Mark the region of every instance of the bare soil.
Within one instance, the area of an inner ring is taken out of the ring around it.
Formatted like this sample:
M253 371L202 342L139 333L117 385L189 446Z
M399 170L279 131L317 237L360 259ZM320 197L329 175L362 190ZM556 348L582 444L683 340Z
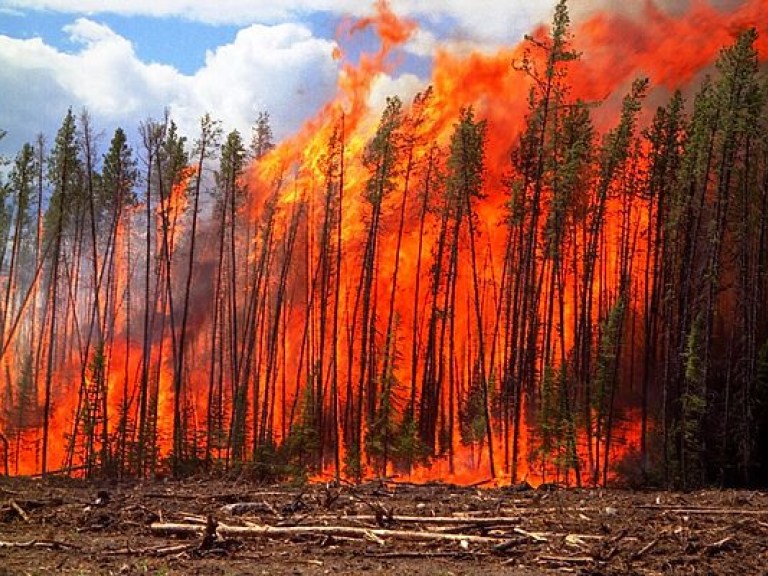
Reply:
M390 482L374 482L361 485L257 485L242 481L201 481L134 483L98 483L54 478L43 480L0 478L0 574L121 574L186 575L285 574L289 575L360 574L457 575L512 574L525 576L557 574L624 575L639 574L768 575L768 494L753 491L639 492L592 489L468 488L440 484L418 485ZM234 527L248 527L257 534L234 534ZM270 525L278 533L263 532Z

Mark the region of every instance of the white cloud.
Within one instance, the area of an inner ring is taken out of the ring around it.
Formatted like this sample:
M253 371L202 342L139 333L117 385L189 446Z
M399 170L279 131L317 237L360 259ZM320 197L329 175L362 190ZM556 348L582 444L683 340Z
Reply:
M272 117L276 134L283 135L295 130L304 119L320 107L335 91L337 65L332 58L333 42L315 37L306 27L297 24L255 25L240 30L233 42L207 54L205 65L192 75L183 74L171 66L145 62L138 58L131 43L107 27L87 18L80 18L64 29L78 48L72 53L57 50L38 38L23 40L0 35L0 109L9 115L0 121L9 134L3 147L14 149L36 135L28 130L41 130L52 138L67 108L88 108L97 127L122 126L130 132L135 130L139 121L149 116L159 117L167 105L183 132L195 137L199 118L207 111L222 121L226 130L237 128L248 138L258 111L267 109Z
M276 133L284 134L296 128L309 112L317 109L334 93L337 64L332 60L333 42L313 37L309 30L299 24L283 24L275 26L253 25L238 32L234 42L207 54L205 66L191 78L192 89L186 93L192 108L203 108L228 119L232 124L240 126L253 121L259 110L268 110L274 122Z
M408 105L417 93L425 89L425 84L423 80L412 74L405 74L394 77L384 74L379 74L371 86L371 91L368 98L368 103L375 116L385 108L387 98L396 95L402 100L405 105Z
M281 21L302 13L318 11L340 13L359 14L368 10L366 3L353 0L294 0L257 2L250 0L56 0L1 0L0 6L22 10L42 10L78 14L102 14L107 13L131 16L138 15L154 17L179 17L195 21L216 24L245 24Z
M44 10L75 14L105 14L139 15L155 17L177 17L213 24L231 24L244 26L253 23L272 23L298 19L320 12L341 15L361 16L371 14L375 0L268 0L264 1L240 0L0 0L0 7L22 10ZM461 37L468 35L477 41L514 41L538 21L549 20L555 0L532 1L528 0L507 0L503 3L496 0L390 0L391 10L400 15L414 17L427 22L453 23L452 33Z

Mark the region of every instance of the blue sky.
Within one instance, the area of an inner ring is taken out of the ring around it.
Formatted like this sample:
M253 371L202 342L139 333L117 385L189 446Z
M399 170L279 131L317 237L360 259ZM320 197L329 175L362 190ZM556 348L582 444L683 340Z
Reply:
M207 50L232 42L238 29L236 25L213 25L174 18L160 18L144 16L125 16L113 14L102 14L90 18L107 26L119 35L130 39L139 58L145 61L160 62L172 65L185 74L191 74L204 65ZM0 14L0 34L19 39L41 38L48 44L61 51L72 52L77 48L63 29L77 17L72 14L47 11L36 11L19 14Z
M160 117L167 106L183 132L193 136L197 122L206 111L221 120L226 130L237 128L247 135L259 111L269 111L278 138L292 133L334 95L340 63L332 58L338 24L345 18L372 14L373 4L355 0L97 0L0 0L0 127L9 133L0 143L0 154L12 157L22 144L42 132L51 141L67 109L90 111L94 126L108 136L118 125L134 135L141 120ZM495 50L500 44L514 44L538 22L549 20L555 0L534 1L514 0L390 0L393 11L418 22L419 30L400 52L398 69L379 79L378 91L400 92L405 99L428 81L432 53L437 45L458 50ZM371 45L370 37L362 37L343 47L351 59Z

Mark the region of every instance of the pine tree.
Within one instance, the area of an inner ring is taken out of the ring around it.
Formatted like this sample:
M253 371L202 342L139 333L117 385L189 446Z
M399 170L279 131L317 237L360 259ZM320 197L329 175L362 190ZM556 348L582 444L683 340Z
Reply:
M357 393L357 412L355 418L355 429L351 437L351 444L361 448L363 440L363 427L374 428L379 426L377 422L390 417L378 414L382 390L381 384L389 384L380 380L387 377L378 372L379 361L376 342L378 313L375 299L377 275L378 248L383 205L385 198L395 189L398 170L398 131L403 122L402 103L398 98L389 98L383 112L375 135L367 147L362 160L370 175L363 193L370 210L359 285L355 301L355 310L360 310L360 323L356 331L360 332L360 354ZM350 359L353 353L354 339L350 343Z
M484 197L483 189L485 168L485 145L487 126L485 121L475 121L473 108L462 109L459 121L456 125L450 143L450 154L447 161L447 193L459 207L456 218L456 231L462 226L462 213L466 213L469 240L474 310L476 325L477 349L476 367L473 371L476 375L481 396L489 461L489 468L492 479L496 475L493 442L486 350L485 331L481 298L476 241L477 217L473 206L474 202ZM454 238L454 253L458 246L458 233Z
M118 474L122 475L126 470L129 435L133 430L130 414L133 391L129 386L133 375L129 373L131 342L131 290L132 257L130 246L131 227L128 212L138 202L134 188L138 179L137 163L124 131L117 127L111 140L108 151L103 157L103 164L99 187L98 217L102 229L107 230L106 256L101 274L104 278L106 298L102 332L111 349L118 344L117 337L124 336L125 361L123 366L116 366L108 359L108 372L122 370L122 386L117 439L115 453ZM124 326L118 326L118 309L125 307ZM125 286L117 285L121 274L125 280ZM118 334L117 330L123 330L124 334ZM124 265L123 271L117 269Z
M228 377L234 383L237 372L237 347L229 344L230 353L226 355L227 345L240 337L238 330L239 305L237 283L237 236L238 212L243 204L245 189L242 182L246 158L246 151L240 133L232 130L227 136L221 148L219 168L215 175L216 186L214 214L217 218L218 253L211 333L207 425L206 462L212 458L214 449L224 448L226 441L226 431L225 381ZM229 371L227 374L227 359L229 363Z
M54 366L57 343L57 322L59 298L59 277L65 232L71 224L71 207L80 186L80 172L81 168L76 139L76 122L71 109L67 113L58 132L49 160L48 178L54 189L46 215L46 243L51 243L47 300L47 315L48 329L46 370L44 384L44 396L41 469L44 476L48 471L48 449L52 399L55 392L53 385Z

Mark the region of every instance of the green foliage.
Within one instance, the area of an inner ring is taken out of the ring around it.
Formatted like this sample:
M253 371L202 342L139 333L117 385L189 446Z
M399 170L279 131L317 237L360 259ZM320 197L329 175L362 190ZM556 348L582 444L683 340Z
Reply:
M392 457L395 469L410 473L415 465L425 464L428 463L430 451L421 438L419 431L418 423L410 412L406 411L401 422L397 433L394 438L394 441Z
M649 166L648 185L648 194L654 199L658 194L674 190L678 177L684 148L685 128L684 108L685 102L681 92L677 90L667 105L658 107L650 126L643 131L643 135L650 146L648 157Z
M758 36L756 29L750 28L740 33L733 45L723 49L716 64L721 76L716 84L716 101L727 144L727 137L734 133L755 133L759 126L757 121L761 116L764 104L764 99L758 77L759 69L759 56L755 45Z
M564 76L566 72L561 65L576 60L580 57L579 53L571 49L570 16L566 0L560 0L556 6L549 37L542 41L530 35L524 35L529 45L525 52L521 63L517 64L517 68L524 71L535 80L541 90L546 91L551 89L553 82ZM536 61L530 56L531 47L545 53L545 69L542 75L536 68Z
M158 161L162 168L162 179L165 189L163 193L167 196L170 194L171 189L180 183L185 170L189 162L189 155L186 149L187 137L179 135L177 125L172 119L168 124L161 145L158 157Z
M230 187L241 193L242 189L240 179L242 178L246 162L246 152L242 138L240 134L237 130L233 130L227 136L224 143L221 148L219 169L214 176L219 190Z
M450 142L450 154L447 161L447 191L450 199L462 208L467 199L475 198L479 199L484 197L483 190L485 171L485 144L487 128L486 120L476 121L472 106L461 109L459 121L455 126Z
M569 222L577 222L583 220L587 212L586 197L583 191L587 189L592 178L595 131L589 109L585 104L578 102L574 105L568 107L559 115L551 155L547 156L544 176L552 188L551 208L545 225L544 236L548 241L550 252L547 256L554 257L560 248L559 243Z
M103 165L100 183L101 206L102 216L106 221L111 221L123 208L135 205L137 200L135 194L134 187L138 178L137 164L131 148L128 144L125 132L118 127L113 136L108 151L103 158Z
M399 386L392 372L386 375L382 375L382 384L380 400L376 412L368 423L365 438L365 444L366 454L377 463L377 467L382 475L386 475L386 466L394 450L394 445L397 434L396 416L397 412L395 404L395 390Z
M355 442L353 442L347 446L344 455L342 471L345 477L349 478L356 482L360 482L363 476L362 454L359 445Z
M366 184L365 197L368 202L373 205L379 204L395 187L397 174L396 166L399 138L398 133L404 121L401 99L395 97L389 97L386 102L386 107L382 114L376 133L365 149L362 160L371 175Z
M2 418L6 426L5 431L10 434L21 433L28 429L39 427L41 423L41 408L38 402L37 391L33 377L33 353L25 353L22 359L21 370L15 387L11 387L9 381L4 400Z
M9 176L9 181L5 189L10 200L10 207L6 208L3 197L3 204L0 208L0 228L3 234L11 233L14 238L19 241L19 259L15 264L15 270L17 286L25 286L30 277L29 266L32 244L31 232L32 216L32 201L34 190L36 167L35 148L28 143L23 145L16 157ZM15 215L10 214L15 208Z
M97 450L97 444L101 439L101 433L105 425L103 409L105 397L107 393L106 370L106 359L103 344L99 344L94 351L86 375L86 380L83 384L85 395L82 407L82 429L81 433L85 443L83 458L87 470L91 473L100 467L108 467L108 461L104 461L100 456L105 456L109 451L109 446L103 446L101 451Z
M387 465L391 462L412 462L418 455L417 439L409 435L417 433L412 421L406 423L407 415L399 425L398 416L403 404L402 398L403 386L396 376L397 367L401 359L397 342L399 319L395 314L394 325L386 340L386 346L388 357L384 371L381 375L380 397L372 418L368 421L365 439L365 448L367 456L372 459L381 476L387 474Z
M613 305L602 324L600 341L598 351L595 379L596 393L593 397L594 407L602 417L607 409L605 405L612 388L616 385L615 376L617 357L619 350L623 324L627 303L627 296L622 294Z
M304 387L300 401L298 422L294 422L288 435L283 444L281 452L286 462L296 470L305 470L315 465L317 453L320 447L320 436L317 424L313 387L310 383Z
M554 465L558 474L578 467L578 458L575 445L575 433L574 416L569 409L569 403L566 397L567 392L567 367L564 363L556 367L551 365L545 366L542 378L540 396L536 417L537 442L529 454L529 461L533 464L538 462L543 471L547 471L550 465Z
M53 149L51 151L48 164L48 178L52 187L52 194L45 218L46 222L45 230L47 235L59 234L69 225L69 217L81 184L82 168L78 153L78 145L76 137L76 121L71 109L69 109L57 133Z
M198 136L194 142L193 152L194 156L198 157L200 162L205 159L210 159L217 151L223 132L221 126L221 122L212 118L210 113L205 113L200 120L200 131Z
M470 383L459 417L459 425L461 440L464 445L468 445L481 444L486 438L486 429L487 423L485 411L484 395L482 385L477 374L475 374Z
M618 126L604 137L600 152L599 187L601 195L606 195L614 180L615 176L627 160L636 129L638 113L641 109L641 103L646 94L649 83L648 78L639 78L634 81L630 91L623 100L620 120Z
M16 157L10 176L10 185L11 191L15 193L15 207L17 211L16 222L21 230L26 229L30 222L30 215L31 201L33 192L35 168L35 152L34 147L30 144L26 142Z
M274 148L273 134L270 123L270 117L268 112L264 111L259 111L253 130L250 151L253 158L257 160L262 158L267 153Z

